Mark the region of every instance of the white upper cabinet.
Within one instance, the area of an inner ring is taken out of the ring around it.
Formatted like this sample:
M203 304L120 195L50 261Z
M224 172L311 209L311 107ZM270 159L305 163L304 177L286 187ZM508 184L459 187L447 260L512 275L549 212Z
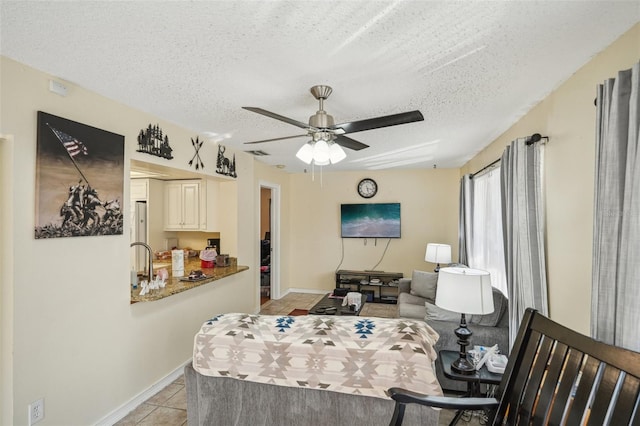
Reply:
M219 200L219 190L220 182L210 179L206 179L201 182L200 226L200 230L210 232L219 232L220 230L218 214L220 207L218 200Z
M167 181L165 184L165 230L200 230L200 181Z
M130 201L144 201L148 200L148 179L132 179L130 182Z

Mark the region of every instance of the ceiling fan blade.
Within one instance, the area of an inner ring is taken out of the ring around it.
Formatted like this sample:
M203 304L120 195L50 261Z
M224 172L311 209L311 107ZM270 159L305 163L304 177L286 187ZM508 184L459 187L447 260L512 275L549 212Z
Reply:
M310 129L315 129L308 124L268 111L260 108L252 107L242 107L243 109L273 118L301 128L309 130Z
M348 137L341 135L336 135L334 142L342 146L356 151L369 147L369 146L363 143L357 141Z
M338 124L332 127L332 129L340 128L343 129L345 134L352 133L374 129L391 126L405 124L424 120L422 113L417 110L413 111L368 119L346 123Z
M308 133L303 135L299 135L284 137L262 140L249 142L245 142L245 144L255 144L269 142L287 139L297 138L304 137L308 137Z

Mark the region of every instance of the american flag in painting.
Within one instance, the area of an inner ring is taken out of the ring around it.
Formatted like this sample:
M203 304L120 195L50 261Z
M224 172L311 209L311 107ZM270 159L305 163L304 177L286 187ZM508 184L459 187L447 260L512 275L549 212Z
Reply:
M50 126L51 129L61 142L71 157L75 157L77 155L81 153L87 156L88 151L86 146L75 138Z

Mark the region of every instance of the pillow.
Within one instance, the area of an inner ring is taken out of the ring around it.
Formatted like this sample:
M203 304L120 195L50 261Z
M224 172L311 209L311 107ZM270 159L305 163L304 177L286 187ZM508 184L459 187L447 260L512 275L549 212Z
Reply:
M413 270L410 293L410 294L435 301L438 275L437 273Z
M424 319L426 321L434 320L439 321L460 322L461 314L452 311L446 310L428 302L425 302L426 311L426 315Z
M506 298L501 291L496 288L493 288L492 291L494 307L494 312L489 314L483 315L473 315L468 323L481 325L486 326L490 326L495 327L500 320L504 312L508 306L508 302Z

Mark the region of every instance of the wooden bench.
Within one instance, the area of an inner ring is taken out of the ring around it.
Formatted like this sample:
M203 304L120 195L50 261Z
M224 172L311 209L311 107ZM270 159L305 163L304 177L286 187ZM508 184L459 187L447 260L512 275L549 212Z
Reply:
M441 408L471 410L490 409L492 425L613 425L640 425L640 353L605 344L571 330L554 322L532 309L528 309L525 313L501 383L496 394L497 398L465 398L431 397L396 388L389 389L390 396L397 402L390 425L402 425L405 404L413 403Z

